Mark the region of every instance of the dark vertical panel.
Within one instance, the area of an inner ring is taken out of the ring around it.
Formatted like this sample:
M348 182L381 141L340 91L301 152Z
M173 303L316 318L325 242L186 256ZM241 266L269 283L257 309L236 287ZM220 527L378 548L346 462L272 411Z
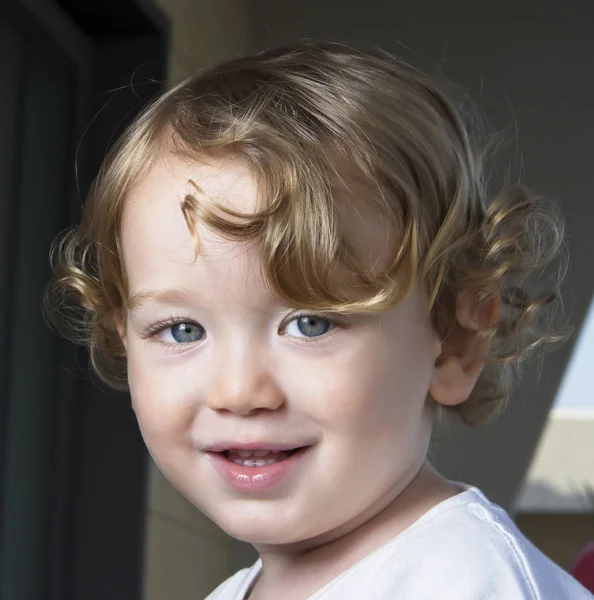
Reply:
M101 31L84 31L86 2L67 2L73 13L67 13L55 0L5 0L0 7L0 50L13 50L17 38L26 60L18 61L19 53L3 52L0 68L3 86L0 92L0 159L0 326L0 549L0 600L130 600L141 599L147 457L127 395L108 394L89 380L86 353L50 334L41 317L41 293L49 277L47 252L56 233L79 219L81 204L89 184L113 138L132 118L163 82L167 35L155 29L155 10L140 29L143 3L104 0L101 6L104 19ZM133 16L131 32L117 17L124 8ZM10 37L2 28L9 19L18 35ZM19 109L20 119L14 118L11 106ZM133 79L137 85L132 89L125 86ZM109 34L110 23L119 34ZM114 96L112 90L124 88Z
M72 557L72 586L70 599L75 600L132 599L141 598L142 590L147 454L127 395L107 393L87 381L80 380L77 384L82 409L78 417L76 434L78 451L75 467L77 481L78 509ZM151 96L159 90L164 77L163 68L164 44L160 35L146 35L139 36L103 36L95 40L96 53L93 74L94 119L82 144L89 161L89 172L95 173L116 136L129 123Z
M19 133L21 150L14 194L11 254L9 260L12 273L10 289L4 289L4 297L10 304L10 317L5 333L9 336L10 348L7 396L9 400L5 437L6 458L5 463L0 597L13 600L43 597L46 588L47 572L46 550L51 519L50 502L54 432L51 427L53 411L52 401L58 391L58 372L53 361L57 351L57 340L47 333L40 309L43 289L49 275L47 254L43 252L61 226L60 200L66 196L66 167L69 156L69 137L73 67L47 36L37 34L35 41L29 41L23 63L24 80Z
M0 25L0 102L0 289L9 290L12 286L11 278L13 271L10 260L13 223L13 203L11 199L15 185L15 149L17 142L17 124L19 116L19 105L21 44L17 34L7 21L1 20ZM5 469L5 446L8 411L8 362L10 354L9 337L3 334L0 338L0 482ZM0 292L0 331L6 332L9 322L9 299L7 293ZM0 514L2 514L3 497L0 493Z

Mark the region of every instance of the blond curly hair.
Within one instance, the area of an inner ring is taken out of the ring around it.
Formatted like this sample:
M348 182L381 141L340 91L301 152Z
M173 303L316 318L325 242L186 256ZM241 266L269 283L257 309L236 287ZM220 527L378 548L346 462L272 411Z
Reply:
M484 422L501 408L510 391L510 369L544 344L563 338L538 317L556 296L557 281L550 291L535 291L526 282L554 260L562 246L562 223L549 204L514 186L487 203L485 137L477 136L464 112L431 79L385 53L363 53L337 44L308 43L235 59L196 74L154 101L119 139L104 162L85 205L82 223L59 237L51 251L55 276L47 291L47 314L62 334L89 347L93 370L114 388L126 390L126 353L116 326L126 319L127 299L126 276L120 250L120 226L126 195L160 157L170 152L192 160L226 157L245 163L259 184L260 206L252 215L239 214L219 206L216 211L200 202L200 193L190 194L179 205L199 250L196 225L199 220L231 240L258 242L262 252L266 281L279 298L301 308L349 312L383 311L401 300L417 282L425 292L434 325L443 336L456 323L455 300L465 290L476 290L486 298L496 293L504 306L498 321L480 332L487 342L486 366L469 400L451 409L470 425ZM387 267L377 270L358 254L340 224L344 206L373 208L397 234ZM348 282L339 274L349 272Z

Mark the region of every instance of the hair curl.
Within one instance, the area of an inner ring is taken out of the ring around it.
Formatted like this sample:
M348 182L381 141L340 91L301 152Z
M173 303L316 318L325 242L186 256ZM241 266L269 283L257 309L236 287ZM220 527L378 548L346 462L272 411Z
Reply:
M557 281L550 293L531 290L529 280L554 260L562 246L563 225L550 204L518 187L509 188L488 203L484 171L486 149L459 107L429 78L385 53L364 53L336 44L302 44L227 62L201 72L161 96L132 124L111 150L94 183L84 209L82 223L59 238L51 251L55 276L47 290L47 314L59 330L75 342L88 345L96 374L117 389L126 389L126 354L117 328L126 317L127 296L126 276L120 253L120 223L126 196L160 156L170 152L194 160L226 156L247 165L259 184L261 204L253 214L243 215L221 207L215 210L200 202L199 188L180 205L192 233L199 218L228 238L243 241L257 240L261 246L267 282L278 297L300 307L351 312L383 311L402 299L417 281L427 294L435 325L444 336L455 323L455 299L467 289L500 296L503 306L499 321L479 333L488 341L489 352L481 378L470 398L455 409L465 423L482 423L499 410L510 392L510 369L545 344L564 338L539 318L556 295ZM398 234L386 269L373 269L355 250L340 224L343 206L372 206Z

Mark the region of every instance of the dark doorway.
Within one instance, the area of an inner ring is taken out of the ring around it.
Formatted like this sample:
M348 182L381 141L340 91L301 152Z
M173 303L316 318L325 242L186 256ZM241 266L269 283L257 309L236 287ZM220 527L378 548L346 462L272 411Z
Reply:
M142 598L143 539L147 456L127 396L107 393L89 380L85 353L60 340L45 325L41 311L43 289L49 278L48 253L51 241L59 231L77 221L88 186L115 134L123 128L164 84L169 25L148 1L3 0L0 10L0 250L0 600L132 600Z

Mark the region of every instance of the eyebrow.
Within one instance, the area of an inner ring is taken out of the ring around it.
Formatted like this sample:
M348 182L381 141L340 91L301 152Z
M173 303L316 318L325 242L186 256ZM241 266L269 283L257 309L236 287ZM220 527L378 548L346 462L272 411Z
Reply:
M129 314L139 312L145 305L150 303L161 304L174 304L187 302L189 298L196 295L187 289L159 289L157 290L139 291L130 296L126 301L126 310Z

